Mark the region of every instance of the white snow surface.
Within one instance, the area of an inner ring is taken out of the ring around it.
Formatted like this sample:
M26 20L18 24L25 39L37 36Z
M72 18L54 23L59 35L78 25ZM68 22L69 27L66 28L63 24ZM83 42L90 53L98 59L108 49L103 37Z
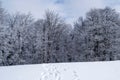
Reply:
M107 62L85 62L69 63L60 63L48 64L44 64L28 65L14 66L4 67L0 67L0 80L120 80L120 61L113 61L109 62L109 61Z

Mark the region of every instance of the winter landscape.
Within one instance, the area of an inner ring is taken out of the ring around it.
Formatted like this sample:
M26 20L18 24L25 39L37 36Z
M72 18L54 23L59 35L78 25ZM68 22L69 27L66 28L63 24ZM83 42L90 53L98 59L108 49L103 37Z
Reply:
M119 60L120 58L120 16L119 9L115 8L115 6L110 6L110 0L109 2L108 0L109 4L99 6L98 3L102 2L102 0L98 0L98 2L95 0L88 0L82 1L84 0L78 0L74 1L74 3L73 7L74 7L76 3L77 9L81 11L81 15L79 11L80 16L76 17L72 13L72 11L69 12L70 9L67 9L69 13L65 15L65 11L61 12L62 6L72 6L72 0L68 1L69 0L53 0L50 2L47 0L37 0L35 1L31 0L30 2L27 0L20 0L22 1L15 0L9 1L5 0L5 1L2 0L0 6L0 65L3 66L17 65L30 64L52 63L71 62L78 62L99 61L108 61ZM40 5L41 10L39 13L38 9L36 13L40 14L40 16L32 15L33 12L34 14L34 7L36 2L36 4L39 9L39 7L37 3L39 1L40 4L51 4L47 6L49 7L43 7L44 11L42 10ZM79 6L80 2L83 2L83 7L84 9L84 5L89 5L87 9L85 11ZM22 13L26 10L32 10L28 13ZM115 3L111 1L111 4L117 5L119 1ZM71 10L76 11L76 8L71 8ZM40 12L44 13L41 17ZM19 12L17 12L16 8L17 8ZM32 6L32 2L33 4L34 6ZM84 11L84 15L82 15L83 13ZM50 6L53 5L55 6Z
M0 80L120 80L120 0L0 0Z

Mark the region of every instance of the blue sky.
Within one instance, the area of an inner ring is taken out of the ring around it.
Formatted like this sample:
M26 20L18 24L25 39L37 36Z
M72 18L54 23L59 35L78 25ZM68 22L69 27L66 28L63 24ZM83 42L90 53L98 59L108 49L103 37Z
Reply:
M109 6L116 9L119 13L120 11L120 0L1 0L2 2L3 7L9 12L12 13L19 12L26 13L30 12L35 18L43 18L44 12L48 9L53 10L58 13L64 18L65 18L66 22L71 23L75 21L78 17L82 16L84 17L86 12L87 12L92 8L104 8L105 6Z

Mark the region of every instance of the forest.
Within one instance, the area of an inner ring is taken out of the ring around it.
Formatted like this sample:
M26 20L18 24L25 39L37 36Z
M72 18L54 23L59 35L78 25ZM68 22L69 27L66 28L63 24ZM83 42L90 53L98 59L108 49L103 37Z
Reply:
M57 12L48 10L45 12L44 17L43 19L37 19L37 20L30 14L18 13L17 11L14 15L9 13L0 5L0 66L18 65L31 64L51 63L68 62L78 62L99 61L108 61L119 60L120 58L120 14L116 10L109 7L106 7L102 9L92 9L86 13L86 14L85 18L81 17L78 17L74 23L68 24Z

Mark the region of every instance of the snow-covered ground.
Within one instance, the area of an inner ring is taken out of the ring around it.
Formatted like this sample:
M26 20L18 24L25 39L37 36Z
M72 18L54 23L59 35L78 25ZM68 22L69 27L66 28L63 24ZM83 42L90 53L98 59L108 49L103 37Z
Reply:
M4 67L0 67L0 80L120 80L120 61L113 61L111 62L107 61L109 62L94 62L78 63L65 63L49 64L44 64L30 65L18 66Z

